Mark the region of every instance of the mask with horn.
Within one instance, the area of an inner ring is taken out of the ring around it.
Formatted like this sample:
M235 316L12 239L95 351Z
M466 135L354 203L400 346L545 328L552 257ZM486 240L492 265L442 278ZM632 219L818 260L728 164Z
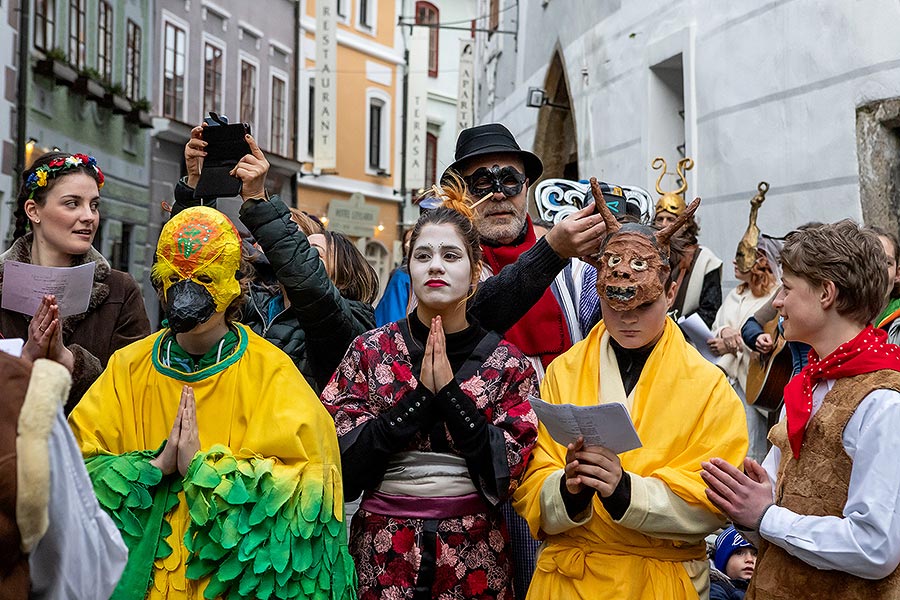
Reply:
M690 158L686 158L682 159L677 163L676 170L681 182L680 186L675 191L663 192L661 188L662 179L667 173L667 165L665 160L661 157L656 157L651 164L654 170L662 170L656 183L656 191L660 196L655 208L656 213L663 212L668 212L676 216L683 214L686 208L686 204L684 198L684 194L687 189L686 171L691 170L694 166L694 161Z
M596 178L591 178L591 187L598 209L606 224L607 236L601 248L599 260L596 264L598 271L597 283L599 295L616 311L628 311L655 300L662 294L670 272L669 257L669 240L695 212L700 203L699 197L684 209L673 223L660 230L637 223L619 223L604 202L602 191Z
M757 224L757 219L759 208L765 199L765 195L769 188L769 184L763 181L758 184L758 192L751 200L751 207L748 226L738 245L737 251L735 257L735 264L737 269L743 273L748 273L753 267L757 259L757 247L759 243L760 234L760 230Z

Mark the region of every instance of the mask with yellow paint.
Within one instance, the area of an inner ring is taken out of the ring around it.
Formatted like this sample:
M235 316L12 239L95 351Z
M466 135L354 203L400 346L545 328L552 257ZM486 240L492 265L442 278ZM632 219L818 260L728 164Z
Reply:
M167 222L161 232L156 251L157 261L152 270L151 277L156 284L162 287L165 301L170 288L178 282L189 280L205 288L215 302L216 312L223 312L242 293L237 275L240 266L241 248L240 237L233 223L222 213L210 207L192 207L182 211Z

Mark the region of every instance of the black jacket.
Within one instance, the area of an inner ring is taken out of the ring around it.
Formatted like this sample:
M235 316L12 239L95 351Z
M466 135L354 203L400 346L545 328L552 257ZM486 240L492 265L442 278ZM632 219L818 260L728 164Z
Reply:
M290 210L277 196L268 201L252 199L244 202L240 210L240 218L259 244L276 280L285 288L291 306L270 320L268 316L268 301L281 292L274 281L271 286L253 285L247 303L242 310L242 321L254 331L287 353L317 394L325 387L353 340L359 335L375 327L374 308L368 303L344 299L328 277L318 252L310 246L306 237L290 219ZM191 189L181 181L176 188L176 205L173 214L190 205L196 205Z

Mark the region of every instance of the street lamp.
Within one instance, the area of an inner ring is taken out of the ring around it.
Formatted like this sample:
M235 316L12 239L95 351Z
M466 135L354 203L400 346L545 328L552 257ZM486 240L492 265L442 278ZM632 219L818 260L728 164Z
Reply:
M556 104L549 101L546 91L542 88L536 87L529 87L527 92L526 103L526 107L539 108L545 106L567 110L571 110L568 104Z

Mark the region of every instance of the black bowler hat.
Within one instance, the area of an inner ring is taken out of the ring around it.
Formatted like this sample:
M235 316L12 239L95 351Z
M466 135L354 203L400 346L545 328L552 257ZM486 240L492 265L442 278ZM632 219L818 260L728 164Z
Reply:
M464 129L459 135L456 146L455 161L444 172L441 179L446 178L450 170L454 170L461 174L459 167L467 160L481 155L501 153L518 155L524 163L525 174L529 180L529 185L534 184L543 172L543 166L541 160L533 153L522 150L509 130L500 123L491 123Z

